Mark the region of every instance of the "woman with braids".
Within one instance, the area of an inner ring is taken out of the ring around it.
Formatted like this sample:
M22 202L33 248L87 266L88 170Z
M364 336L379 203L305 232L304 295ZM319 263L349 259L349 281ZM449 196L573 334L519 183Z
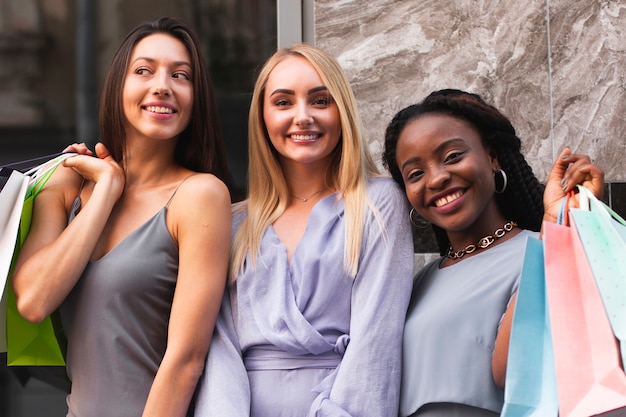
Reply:
M400 416L456 417L499 416L503 403L503 389L511 318L523 257L526 237L538 235L543 220L555 221L563 196L579 182L601 196L604 174L584 155L574 155L566 148L555 162L544 189L520 152L521 143L508 119L477 95L455 90L443 90L432 93L420 103L401 110L386 127L384 163L397 183L403 187L412 206L410 215L413 222L419 217L431 223L437 237L441 257L423 268L415 277L412 298L407 315L403 343L403 367Z

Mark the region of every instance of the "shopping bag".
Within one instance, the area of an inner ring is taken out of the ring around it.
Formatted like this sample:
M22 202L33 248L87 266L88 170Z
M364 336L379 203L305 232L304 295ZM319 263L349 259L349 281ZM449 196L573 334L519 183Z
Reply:
M505 401L501 417L558 417L558 403L553 353L545 285L543 243L539 240L529 236L527 240L514 314L511 327L509 350L507 362L505 389Z
M0 192L0 352L6 352L7 348L6 343L6 302L5 289L8 284L7 280L16 246L18 231L23 204L28 185L28 181L27 177L18 171L13 171Z
M543 235L547 294L554 354L560 417L586 417L600 414L626 406L626 375L620 365L620 358L617 340L614 336L590 267L575 229L564 225L543 222Z
M7 340L7 365L12 366L58 366L65 365L64 352L67 345L63 334L58 311L52 314L41 322L36 324L29 322L20 315L17 309L15 295L10 284L7 288L6 312ZM23 206L20 220L19 235L14 257L18 255L30 229L34 200L56 168L63 160L73 154L63 154L63 155L43 164L37 168L27 171L29 178L29 186Z
M574 208L570 211L573 229L575 228L581 241L599 291L614 334L619 341L623 367L626 362L626 222L610 208L600 201L586 188L579 186L579 194L580 208Z

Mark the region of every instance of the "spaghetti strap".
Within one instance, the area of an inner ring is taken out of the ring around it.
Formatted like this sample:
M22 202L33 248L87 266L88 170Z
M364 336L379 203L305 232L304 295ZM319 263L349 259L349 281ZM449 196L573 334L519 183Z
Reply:
M76 196L80 197L80 195L82 192L85 182L85 178L83 176L80 187L79 188L78 195Z
M175 195L181 185L189 178L193 176L199 174L197 173L193 173L181 180L172 194L165 205L166 209L168 207Z
M76 216L80 210L81 209L82 201L80 197L85 183L85 178L83 177L77 194L74 200L70 209L69 216L69 221L71 222Z

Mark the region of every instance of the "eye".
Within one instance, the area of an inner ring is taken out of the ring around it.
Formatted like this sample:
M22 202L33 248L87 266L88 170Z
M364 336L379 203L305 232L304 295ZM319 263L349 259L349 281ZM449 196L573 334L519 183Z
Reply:
M326 107L330 105L332 101L332 99L328 96L322 96L315 98L312 103L316 106L319 107Z
M290 105L292 103L288 100L283 98L279 98L279 99L274 100L274 105L278 107L286 107Z
M135 69L134 73L140 75L147 75L151 72L147 69L149 68L142 67L138 67L140 68Z
M444 162L449 163L453 163L457 162L462 158L465 153L464 151L452 151L445 156Z
M190 80L191 78L187 73L183 72L178 72L176 73L175 73L171 76L174 78L185 80Z
M405 183L410 182L414 182L418 180L423 177L424 173L424 171L419 169L412 169L406 174L405 179Z

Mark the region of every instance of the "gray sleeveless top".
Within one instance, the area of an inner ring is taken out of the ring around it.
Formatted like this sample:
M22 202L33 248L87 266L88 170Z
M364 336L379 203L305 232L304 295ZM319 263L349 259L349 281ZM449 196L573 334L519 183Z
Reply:
M166 350L168 325L178 270L178 249L166 226L166 213L173 194L166 206L128 236L99 260L89 263L78 282L61 306L61 318L68 341L66 362L68 375L72 383L71 393L67 397L68 417L91 417L95 416L120 417L141 416L154 378ZM80 201L78 196L74 207L80 207Z

